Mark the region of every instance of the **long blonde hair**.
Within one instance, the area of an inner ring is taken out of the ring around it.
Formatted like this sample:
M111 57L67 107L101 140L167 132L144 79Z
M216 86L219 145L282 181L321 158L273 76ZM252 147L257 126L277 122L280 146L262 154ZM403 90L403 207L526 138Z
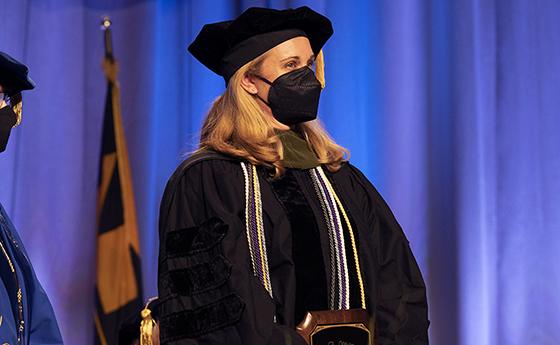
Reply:
M284 171L281 161L283 157L283 148L280 140L266 115L257 102L255 96L246 91L241 85L241 81L247 73L254 74L259 70L266 54L264 54L241 67L231 78L224 93L215 99L206 117L201 130L199 150L210 149L233 156L242 158L254 164L264 166L273 169L275 177L281 176ZM349 151L335 143L318 120L314 120L295 125L292 129L300 133L306 140L319 159L319 163L324 164L329 170L334 172L340 169L341 163L349 157Z

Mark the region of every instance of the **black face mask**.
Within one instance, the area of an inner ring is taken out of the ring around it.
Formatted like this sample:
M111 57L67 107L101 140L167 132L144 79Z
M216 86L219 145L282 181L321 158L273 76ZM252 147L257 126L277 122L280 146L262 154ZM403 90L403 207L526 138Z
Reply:
M11 131L11 130L17 121L17 115L10 106L6 106L0 109L0 152L5 151L6 147Z
M315 76L313 71L308 67L303 67L282 75L277 78L272 82L260 76L257 77L270 85L268 96L268 102L264 101L261 97L257 95L260 99L270 107L273 115L280 122L288 126L316 119L321 89L321 85Z

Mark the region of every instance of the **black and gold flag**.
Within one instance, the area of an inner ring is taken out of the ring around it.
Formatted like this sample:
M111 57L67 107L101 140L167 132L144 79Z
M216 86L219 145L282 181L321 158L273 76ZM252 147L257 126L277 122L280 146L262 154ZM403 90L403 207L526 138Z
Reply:
M116 79L117 65L113 57L110 38L110 21L104 19L106 52L103 66L108 82L102 138L98 190L97 219L97 275L95 297L96 306L95 321L95 345L116 345L118 341L118 332L122 323L141 311L143 302L140 255L135 205L126 143L122 126L119 87Z

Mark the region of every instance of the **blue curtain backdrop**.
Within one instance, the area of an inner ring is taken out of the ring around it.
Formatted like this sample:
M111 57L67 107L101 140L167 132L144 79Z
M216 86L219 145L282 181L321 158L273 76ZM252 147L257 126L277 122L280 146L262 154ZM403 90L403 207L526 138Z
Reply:
M407 233L428 285L432 344L490 345L559 344L560 276L560 113L560 2L552 0L502 0L268 1L0 0L0 49L27 63L38 88L24 95L24 123L14 131L7 152L0 156L0 199L18 227L37 272L54 305L67 344L91 344L93 307L96 179L105 84L101 69L102 41L99 29L100 15L109 14L113 21L115 52L120 64L124 125L130 153L139 218L145 289L150 295L156 294L158 205L167 178L196 141L199 125L212 100L223 91L223 82L188 55L185 49L204 23L229 19L249 6L290 7L308 5L331 18L336 32L325 48L327 87L322 98L320 117L336 140L351 150L353 163L361 168L385 196Z

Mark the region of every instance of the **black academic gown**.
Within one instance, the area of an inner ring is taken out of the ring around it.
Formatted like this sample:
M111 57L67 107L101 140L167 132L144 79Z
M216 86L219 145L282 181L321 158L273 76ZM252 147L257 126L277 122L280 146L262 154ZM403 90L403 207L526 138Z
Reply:
M274 300L270 297L257 278L253 275L245 231L244 214L245 203L243 171L238 160L216 153L206 153L192 156L180 165L168 182L161 204L159 225L160 243L158 284L160 301L161 344L193 344L306 344L294 329L301 320L303 308L318 307L329 283L330 267L326 264L329 253L327 231L320 205L306 170L289 169L285 179L272 181L264 168L259 168L265 232ZM346 209L356 234L368 310L375 319L377 343L381 345L428 344L428 324L425 286L420 271L404 234L384 200L361 172L348 162L336 173L325 172ZM297 199L307 201L307 206L288 202ZM315 224L316 229L310 232L308 224ZM293 189L283 193L282 188Z

